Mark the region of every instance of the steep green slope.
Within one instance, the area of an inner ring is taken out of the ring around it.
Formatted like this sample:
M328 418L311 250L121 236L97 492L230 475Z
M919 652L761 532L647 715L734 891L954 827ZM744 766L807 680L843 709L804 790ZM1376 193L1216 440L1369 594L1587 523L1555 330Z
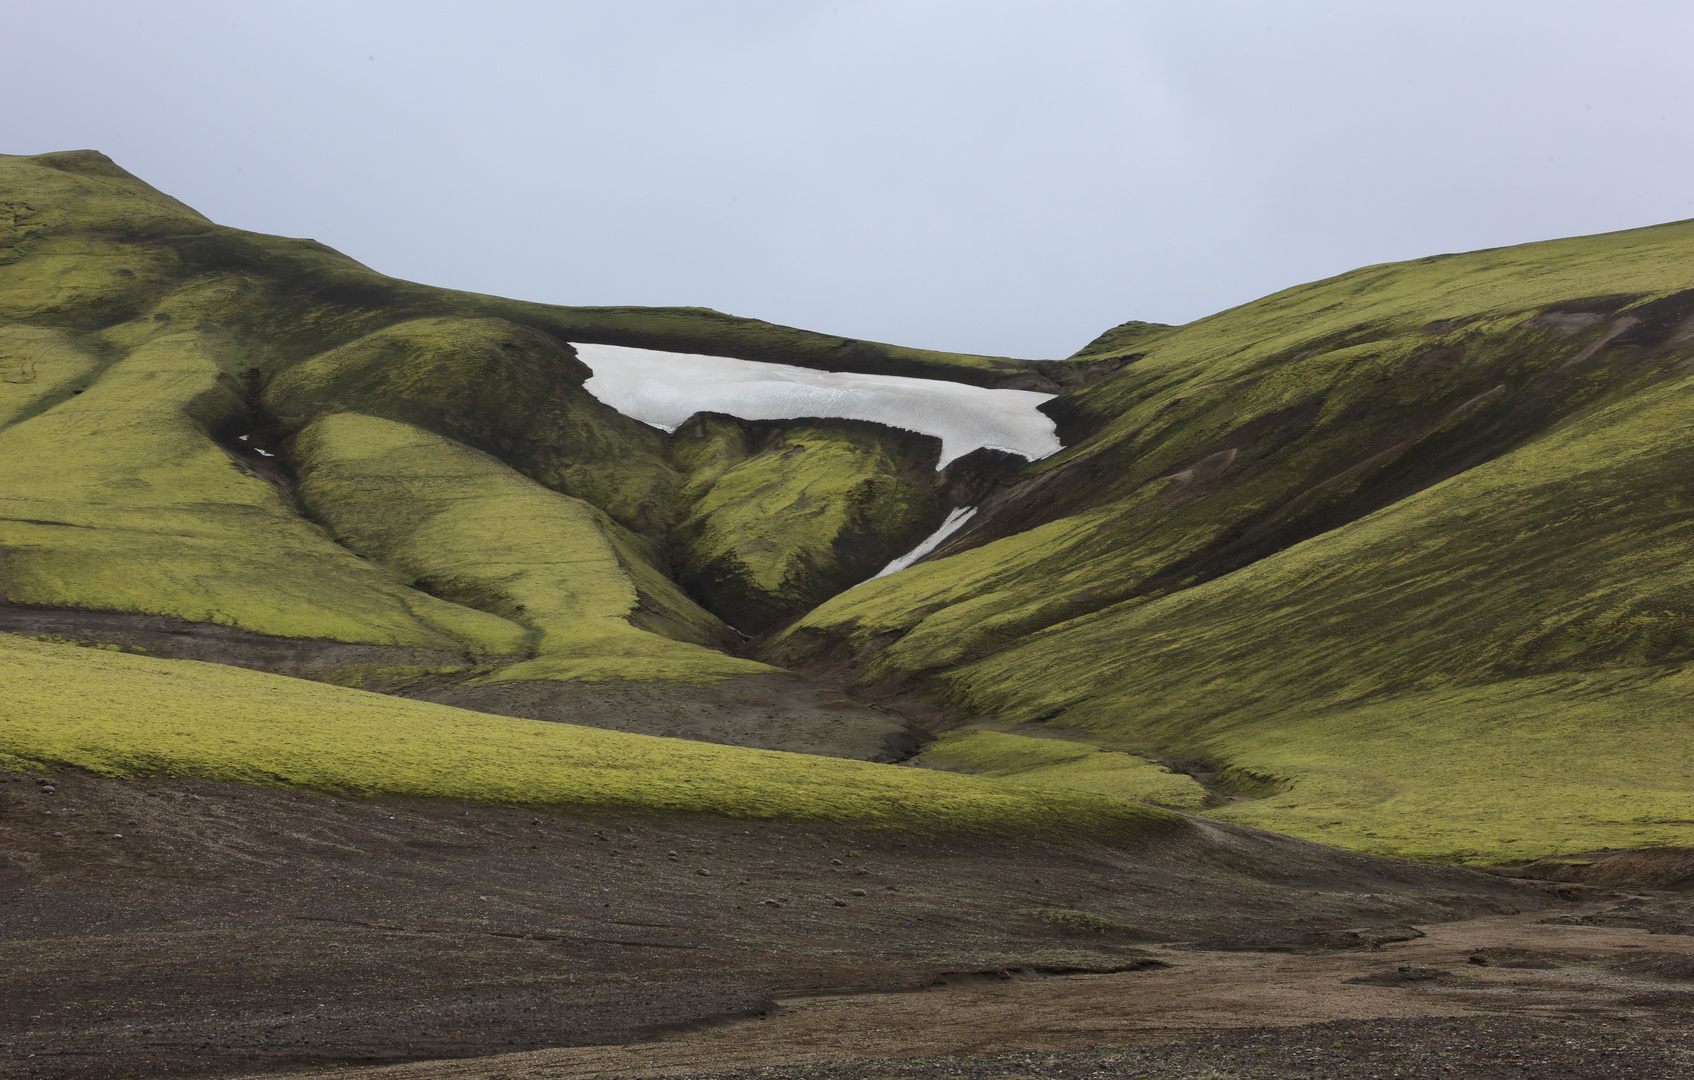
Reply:
M1694 423L1694 380L1679 380L1555 429L1536 442L1376 514L1192 590L1074 620L949 675L971 701L989 701L1004 717L1045 717L1111 737L1227 761L1289 788L1284 796L1229 815L1409 855L1464 855L1497 862L1527 842L1530 858L1557 850L1690 842L1686 809L1694 795L1694 729L1688 724L1687 665L1694 639L1694 574L1688 530L1694 449L1678 436ZM1033 667L1053 673L1052 683L1034 684L1023 675ZM1442 821L1432 843L1426 814Z
M766 657L849 680L870 695L917 691L957 711L1094 731L1105 745L1223 764L1254 792L1283 795L1219 813L1375 850L1494 861L1587 847L1694 841L1681 806L1694 796L1694 732L1657 678L1680 678L1694 644L1688 559L1690 358L1694 345L1694 225L1684 224L1361 271L1133 341L1146 355L1125 370L1056 403L1076 445L1030 470L946 556L830 600L776 640ZM1437 702L1463 700L1476 712L1442 712Z
M168 614L282 635L490 653L521 651L524 631L500 617L437 600L330 543L320 531L291 512L275 489L239 466L205 436L203 429L240 405L219 379L219 354L229 347L211 335L184 333L157 338L109 367L83 392L0 430L0 579L10 602Z
M1107 751L1086 743L983 730L949 732L925 749L913 764L983 775L1026 786L1055 790L1077 790L1184 809L1196 809L1207 804L1208 792L1192 778L1131 754Z

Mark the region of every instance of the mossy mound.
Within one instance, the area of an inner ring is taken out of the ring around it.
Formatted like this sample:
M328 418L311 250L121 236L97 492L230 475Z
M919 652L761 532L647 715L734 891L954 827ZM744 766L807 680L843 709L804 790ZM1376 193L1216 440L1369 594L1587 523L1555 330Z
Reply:
M220 374L219 358L231 347L213 335L185 333L163 336L130 352L87 388L46 410L0 429L0 505L0 583L12 603L152 613L233 625L270 634L490 653L521 647L523 630L498 616L438 600L328 541L321 531L295 514L275 488L237 463L206 436L206 427L241 411L240 400Z
M530 653L532 660L500 670L493 678L630 678L695 681L770 670L764 665L723 655L735 635L643 560L636 539L591 504L535 484L495 458L418 428L361 414L340 413L315 421L297 436L300 503L350 549L407 577L414 586L479 611L492 612L532 630L531 640L503 651Z
M317 417L338 412L357 412L414 425L487 452L549 488L587 500L634 529L661 536L670 525L672 492L678 480L666 460L664 434L616 413L581 388L590 374L569 347L534 329L499 319L430 317L395 324L299 362L278 373L265 388L262 405L283 437Z
M689 512L674 533L681 580L713 609L746 633L762 633L807 611L825 599L871 576L933 529L942 517L934 480L940 440L853 421L753 422L703 414L676 431L674 456L689 478L679 494Z
M1191 777L1135 755L1110 751L1089 743L983 730L949 732L925 748L913 763L935 768L979 774L1037 788L1081 791L1184 809L1197 809L1207 804L1208 792Z

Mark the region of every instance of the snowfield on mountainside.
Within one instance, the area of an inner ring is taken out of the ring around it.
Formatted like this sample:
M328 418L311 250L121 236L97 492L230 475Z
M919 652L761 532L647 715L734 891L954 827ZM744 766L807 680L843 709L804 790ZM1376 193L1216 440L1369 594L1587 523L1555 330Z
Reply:
M716 412L748 420L831 418L869 421L941 438L943 446L938 469L975 450L990 447L1037 461L1062 449L1053 421L1036 408L1055 395L1027 391L985 388L934 379L821 371L787 365L611 345L571 342L579 357L594 373L583 386L598 399L630 417L669 432L699 412Z

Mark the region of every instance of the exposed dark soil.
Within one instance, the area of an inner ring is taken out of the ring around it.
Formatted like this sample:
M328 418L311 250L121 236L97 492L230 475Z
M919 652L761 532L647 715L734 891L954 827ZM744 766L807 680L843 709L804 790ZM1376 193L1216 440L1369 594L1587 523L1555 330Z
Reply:
M1258 954L1182 952L1157 945L1227 935L1272 935L1444 922L1521 910L1539 917L1566 909L1549 885L1524 885L1480 874L1356 855L1202 820L1172 837L1125 848L1085 839L1039 844L989 838L926 838L820 825L774 825L705 817L620 820L416 801L338 799L315 793L176 780L120 782L69 771L49 777L0 777L0 1076L84 1077L257 1072L313 1066L470 1057L530 1049L627 1043L706 1018L756 1014L775 996L831 990L892 991L929 984L948 972L1117 972L1139 978L1205 955L1253 964ZM1076 979L982 979L955 987L1073 984ZM1377 956L1357 942L1337 955Z
M1511 876L1602 886L1622 885L1672 888L1694 884L1694 850L1680 847L1635 851L1606 851L1564 856L1539 861L1511 869Z
M0 604L0 632L60 639L75 643L106 644L165 658L211 662L305 678L321 677L326 670L350 666L452 666L466 664L466 658L451 652L388 646L353 644L333 640L277 637L213 623L191 622L167 616L35 607Z
M502 659L469 657L450 652L272 636L217 624L190 622L165 616L0 605L0 631L76 642L109 645L165 658L212 662L322 681L342 682L345 670L400 667L460 669L460 673L365 682L364 688L497 714L734 745L888 762L904 761L931 736L906 721L795 676L776 673L746 676L707 686L611 681L588 684L550 681L478 685L467 682L488 669L471 667L475 662Z
M1252 1077L1677 1077L1694 1075L1694 1047L1687 1030L1694 938L1625 931L1572 930L1527 914L1431 924L1426 935L1372 949L1312 950L1294 956L1148 946L1157 964L1132 972L1040 979L1011 972L1001 979L945 980L918 993L818 994L783 998L760 1019L679 1033L669 1039L617 1046L566 1048L456 1062L424 1062L370 1070L363 1080L491 1080L508 1077L581 1079L635 1076L982 1077L1146 1077L1217 1080Z
M1202 1038L1148 1046L1108 1047L1076 1052L1026 1052L992 1056L860 1060L706 1073L674 1072L666 1075L714 1080L1012 1080L1094 1080L1101 1077L1146 1078L1161 1080L1245 1080L1257 1077L1343 1077L1349 1080L1465 1078L1472 1080L1581 1080L1604 1078L1647 1079L1694 1076L1694 1035L1679 1027L1640 1028L1531 1020L1514 1017L1433 1018L1349 1020L1289 1028L1260 1028L1215 1032ZM564 1077L565 1073L536 1071L510 1075Z
M895 763L913 756L933 736L896 716L855 702L844 695L795 676L773 673L744 676L701 687L654 682L608 681L594 683L534 682L477 685L412 686L401 690L404 695L484 712L725 744Z

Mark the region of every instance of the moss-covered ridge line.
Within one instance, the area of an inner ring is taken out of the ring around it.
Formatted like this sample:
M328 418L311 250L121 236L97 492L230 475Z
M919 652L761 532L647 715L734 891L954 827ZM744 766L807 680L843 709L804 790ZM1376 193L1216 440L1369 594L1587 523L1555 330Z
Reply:
M189 277L225 274L266 278L285 284L280 300L291 296L317 306L351 309L343 318L296 326L289 336L295 358L330 347L331 336L352 337L399 320L428 314L466 318L504 318L558 338L787 363L828 370L907 375L991 385L1035 370L1031 361L909 348L818 333L699 308L575 307L541 304L428 286L386 277L315 241L273 237L220 226L136 178L94 150L28 156L0 155L0 177L23 234L5 245L24 251L99 229L113 246L153 246L156 267ZM153 298L150 275L135 272L129 290L67 289L49 308L93 329ZM46 314L33 303L29 314Z
M493 716L217 665L139 657L0 635L0 680L8 689L0 708L0 764L12 769L34 763L72 765L108 775L189 774L209 779L305 787L356 794L455 799L483 803L635 813L709 813L741 818L839 822L893 829L1051 835L1082 831L1131 839L1174 834L1187 827L1178 816L1120 800L1032 790L975 778L840 759L729 747Z

